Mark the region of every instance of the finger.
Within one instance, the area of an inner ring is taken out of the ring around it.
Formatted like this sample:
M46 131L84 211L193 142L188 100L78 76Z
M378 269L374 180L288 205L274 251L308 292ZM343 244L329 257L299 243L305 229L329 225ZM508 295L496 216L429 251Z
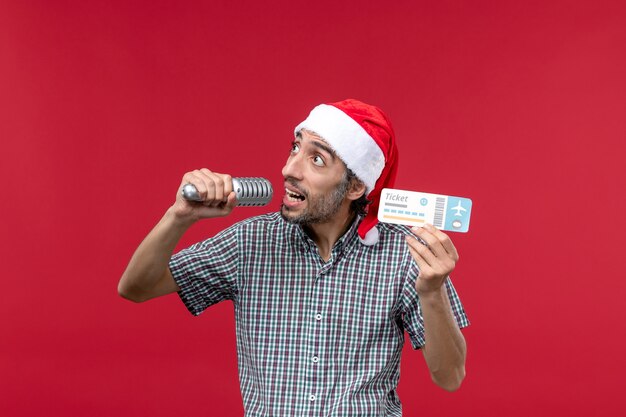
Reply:
M449 236L440 230L429 224L426 224L424 227L429 231L437 238L448 255L456 262L459 258L458 253L452 241Z
M411 240L414 240L408 236L406 238L407 242L407 246L410 253L421 270L423 266L427 266L428 264L427 262L412 245Z
M227 216L234 208L237 204L236 193L232 192L227 196L227 200L224 202L222 202L215 206L215 208L219 209L220 213L219 215L222 216Z
M425 259L411 246L408 247L410 253L417 265L418 271L418 276L423 276L428 273L428 271L432 270L432 269Z
M207 177L211 179L215 185L215 199L223 203L227 202L229 194L233 191L233 186L232 177L227 174L223 174L207 170L203 171L207 176Z
M180 191L186 184L190 184L195 187L199 197L200 197L200 201L204 201L206 198L206 187L205 183L201 177L198 173L198 171L187 172L183 177L183 180L180 187L179 194L180 195Z
M188 172L183 176L183 179L181 185L181 189L184 185L188 184L192 184L198 189L199 186L203 186L204 185L200 175L199 176L199 171L195 170L194 171Z
M225 200L228 200L230 196L229 197L230 193L234 191L233 188L232 178L230 175L226 174L220 174L222 178L224 185L224 192Z
M410 229L416 236L425 241L430 250L435 257L441 257L446 254L445 250L441 244L437 237L424 227L418 227L416 226Z
M224 188L224 183L222 177L218 174L211 171L203 167L200 171L202 177L206 184L208 193L207 197L207 201L208 205L213 207L225 201Z
M414 236L410 234L406 236L406 241L410 251L418 256L426 265L431 266L435 265L437 261L436 256L432 252L427 245L421 242ZM414 257L417 262L417 258L415 255Z
M225 207L229 212L232 211L232 210L238 203L235 192L231 191L228 195L227 200Z

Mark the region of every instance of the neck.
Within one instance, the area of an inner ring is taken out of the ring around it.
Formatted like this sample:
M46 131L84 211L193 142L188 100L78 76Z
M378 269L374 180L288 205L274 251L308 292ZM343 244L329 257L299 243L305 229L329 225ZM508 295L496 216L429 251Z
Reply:
M335 217L327 222L314 224L310 225L305 228L311 238L317 245L320 255L325 262L330 259L332 249L335 244L350 227L356 215L347 208L342 206L342 208Z

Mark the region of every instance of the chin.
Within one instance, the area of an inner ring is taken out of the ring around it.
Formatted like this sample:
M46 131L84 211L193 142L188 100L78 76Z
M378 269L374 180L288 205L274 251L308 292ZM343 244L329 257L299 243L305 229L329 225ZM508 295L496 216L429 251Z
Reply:
M292 224L301 225L305 225L306 221L304 216L297 214L294 213L288 208L284 205L281 205L280 213L282 218L287 222Z

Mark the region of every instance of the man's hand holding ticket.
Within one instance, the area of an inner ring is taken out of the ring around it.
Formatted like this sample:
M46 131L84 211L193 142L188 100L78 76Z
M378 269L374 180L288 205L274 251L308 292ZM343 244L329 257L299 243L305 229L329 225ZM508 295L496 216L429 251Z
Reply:
M465 198L385 188L382 190L378 213L378 220L382 222L414 226L422 226L427 223L432 225L441 230L457 232L467 232L469 228L472 200Z

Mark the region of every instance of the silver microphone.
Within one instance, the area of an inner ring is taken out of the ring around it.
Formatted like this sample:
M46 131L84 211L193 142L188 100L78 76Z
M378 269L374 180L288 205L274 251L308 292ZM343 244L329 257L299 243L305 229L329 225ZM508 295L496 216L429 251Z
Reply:
M236 197L238 202L237 206L265 206L271 201L273 194L273 189L271 184L267 179L259 177L232 177L233 190L236 194ZM190 201L203 202L196 188L193 184L187 184L183 186L181 193L184 199Z

